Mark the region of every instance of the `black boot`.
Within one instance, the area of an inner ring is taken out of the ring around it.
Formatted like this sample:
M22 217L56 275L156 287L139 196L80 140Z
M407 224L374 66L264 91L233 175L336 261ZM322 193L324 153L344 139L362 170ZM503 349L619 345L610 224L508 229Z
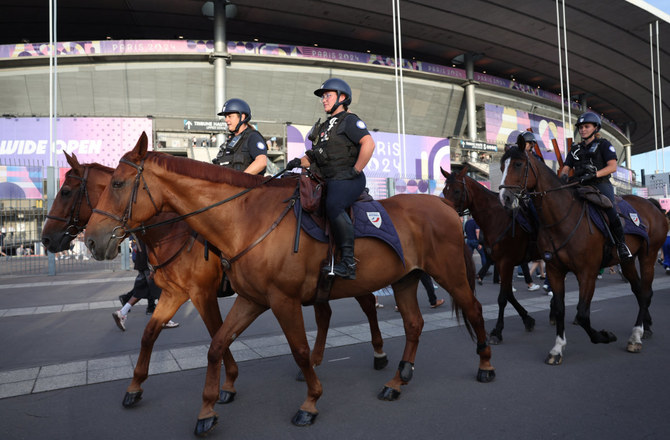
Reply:
M335 240L341 253L341 258L339 262L334 265L333 270L336 275L348 280L355 280L356 264L354 258L354 228L350 218L345 212L341 212L335 219L331 220L331 225Z
M632 258L632 254L625 243L624 231L620 221L617 217L617 220L610 224L610 229L615 241L619 259L622 262L626 261Z

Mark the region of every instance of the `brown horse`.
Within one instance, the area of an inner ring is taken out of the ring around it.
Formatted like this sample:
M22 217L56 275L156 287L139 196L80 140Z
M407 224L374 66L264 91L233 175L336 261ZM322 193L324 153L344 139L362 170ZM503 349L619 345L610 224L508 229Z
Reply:
M290 346L294 359L303 373L308 387L307 397L291 422L301 426L312 424L318 413L316 403L323 391L309 358L309 350L300 305L313 300L321 268L319 263L327 253L327 246L301 232L301 252L292 252L297 223L293 215L285 215L292 204L296 184L290 179L267 180L204 163L154 152L147 152L147 138L143 133L134 149L122 158L87 227L85 240L95 259L114 258L118 251L118 243L126 232L162 210L169 210L186 216L190 226L221 250L229 264L228 274L239 295L210 346L203 400L195 431L196 435L204 435L216 425L217 417L214 411L222 352L262 313L271 309L281 326ZM484 382L492 381L495 373L490 361L491 351L487 343L480 303L475 298L469 281L463 238L457 213L436 197L425 195L400 195L381 201L397 229L404 254L404 263L392 248L382 241L372 238L357 239L356 254L359 261L356 280L334 279L330 299L364 295L391 284L405 326L406 344L398 370L379 395L381 399L394 400L400 395L400 386L410 381L423 321L415 293L423 269L448 291L475 331L480 362L477 379ZM470 258L470 274L473 282L472 262Z
M598 332L590 326L590 304L594 293L596 278L600 268L617 264L618 257L609 239L599 232L588 214L588 204L576 195L573 185L563 185L555 173L534 155L521 151L516 147L510 147L501 159L501 168L504 172L501 186L500 199L505 207L514 207L521 200L530 198L538 214L540 225L538 237L538 246L547 264L547 274L553 290L556 321L556 341L545 362L551 365L561 364L566 343L565 330L565 290L564 281L566 273L570 271L576 275L579 285L579 299L575 321L584 328L593 343L609 343L616 340L616 335L604 330ZM639 310L627 347L628 352L641 352L643 334L651 332L651 320L649 309L652 296L652 284L657 253L665 240L668 228L665 216L654 204L640 197L627 195L623 197L637 211L640 221L646 228L649 238L648 242L638 235L626 235L626 243L639 263L640 271L639 277L634 259L621 263L622 273L629 282L638 302Z
M498 299L499 311L496 325L489 335L489 343L498 344L503 340L502 331L504 327L504 311L508 300L519 314L527 331L534 330L535 321L515 298L512 289L512 284L514 273L514 267L540 258L535 247L530 245L532 236L522 228L512 217L509 210L505 209L501 204L497 193L489 190L479 183L466 175L468 167L464 167L459 173L450 173L442 169L442 174L447 178L443 194L446 200L450 202L459 213L469 210L484 235L484 239L488 254L490 254L498 269L501 284Z
M218 250L209 246L209 259L205 259L205 243L202 237L194 233L184 221L173 224L150 229L141 237L147 245L150 261L156 273L155 281L163 290L156 309L145 329L141 343L141 349L132 380L123 401L124 407L130 407L140 400L143 392L141 385L147 378L152 349L162 329L162 324L172 318L180 306L190 299L202 318L211 336L221 327L222 320L217 298L217 290L221 284L223 271ZM107 188L114 170L99 164L79 164L77 157L65 154L72 169L67 172L65 179L50 210L42 232L42 242L49 251L54 253L69 248L69 243L86 225L103 191ZM388 361L383 349L383 341L377 319L374 295L356 297L368 319L372 336L375 369L383 369ZM315 315L318 329L311 357L311 364L317 366L322 362L331 311L330 306L326 303L315 305ZM227 403L233 400L236 393L234 382L238 374L238 367L230 353L227 349L224 358L226 379L220 390L218 403ZM163 213L150 221L154 223L175 217L175 213Z

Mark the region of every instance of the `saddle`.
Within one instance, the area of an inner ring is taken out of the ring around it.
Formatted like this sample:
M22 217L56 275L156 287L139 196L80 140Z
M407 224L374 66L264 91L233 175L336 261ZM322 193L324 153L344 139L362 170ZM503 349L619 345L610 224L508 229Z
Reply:
M583 199L592 204L599 207L604 209L608 209L612 207L612 202L597 189L597 188L590 185L586 185L582 186L576 186L576 192L579 198Z

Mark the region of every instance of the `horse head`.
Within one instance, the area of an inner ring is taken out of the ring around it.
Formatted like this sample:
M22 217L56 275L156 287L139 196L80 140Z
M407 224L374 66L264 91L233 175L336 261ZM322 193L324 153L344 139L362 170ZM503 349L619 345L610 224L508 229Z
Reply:
M466 165L457 173L450 173L441 168L440 169L442 174L446 179L445 186L443 190L443 195L448 204L451 205L460 215L464 211L469 208L471 202L469 199L465 178L469 167Z
M501 170L503 174L501 181L499 198L503 206L508 209L515 209L519 207L520 200L528 196L528 192L533 190L537 184L537 174L536 165L532 164L528 152L515 145L505 147L505 152L501 159Z
M133 150L127 153L120 159L118 167L114 171L108 186L101 195L86 228L85 242L93 257L98 260L115 258L118 253L120 243L128 236L128 231L144 222L159 212L155 198L150 193L150 181L144 172L144 163L147 158L148 139L146 133L143 132ZM144 199L148 199L150 203L144 203Z
M90 217L99 196L107 185L113 170L100 164L93 164L83 165L79 163L75 154L71 156L64 152L66 158L71 168L66 174L62 185L47 216L42 232L42 243L48 251L54 253L69 249L71 241L83 230Z

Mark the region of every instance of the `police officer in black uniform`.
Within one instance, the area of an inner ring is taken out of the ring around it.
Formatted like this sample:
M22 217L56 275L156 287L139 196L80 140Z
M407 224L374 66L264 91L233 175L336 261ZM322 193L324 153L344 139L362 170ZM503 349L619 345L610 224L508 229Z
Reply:
M567 181L570 169L574 169L576 178L582 183L594 186L604 195L612 201L613 207L606 210L609 219L610 229L615 240L620 262L632 258L630 251L626 245L623 228L615 209L614 190L608 176L617 170L617 159L615 147L606 139L600 137L601 121L599 116L592 112L588 112L581 115L575 124L582 139L581 143L573 144L566 158L560 174L563 181Z
M350 86L344 81L338 78L329 78L313 93L319 97L328 116L325 122L315 124L310 138L313 142L313 148L307 151L305 156L289 161L286 168L291 169L301 166L306 168L313 164L317 166L311 168L326 181L326 213L330 221L335 241L341 252L341 260L332 268L335 274L345 279L355 280L356 264L354 258L354 227L346 210L352 205L365 189L366 179L362 171L372 157L375 144L364 122L356 115L348 111L352 95Z
M251 174L264 174L267 163L267 145L262 135L257 131L248 125L251 118L251 111L249 105L243 100L234 98L226 101L219 116L224 116L229 130L229 134L225 143L221 145L218 154L211 162Z

